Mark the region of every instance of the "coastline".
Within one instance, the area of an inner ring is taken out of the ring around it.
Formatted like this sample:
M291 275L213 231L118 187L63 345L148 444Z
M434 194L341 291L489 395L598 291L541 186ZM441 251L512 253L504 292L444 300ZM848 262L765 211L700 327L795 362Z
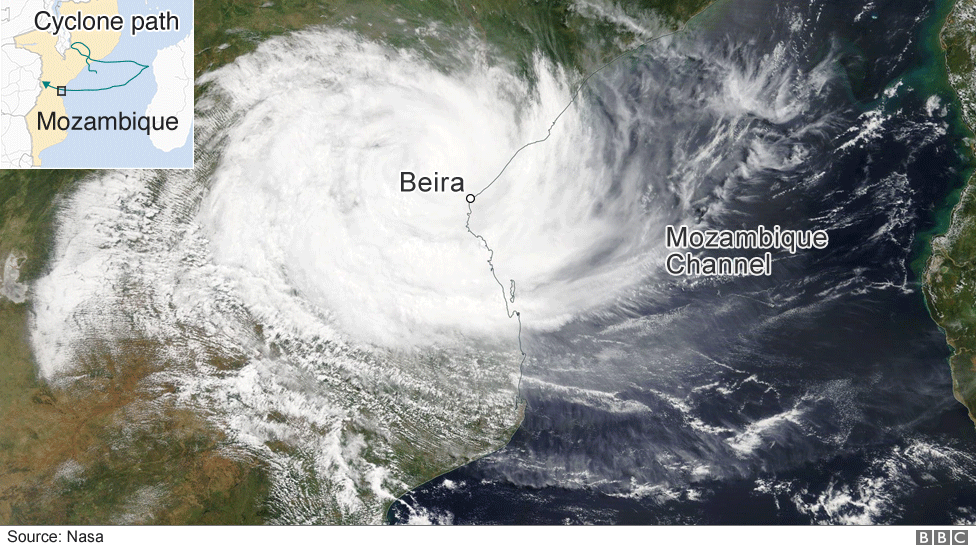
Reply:
M945 229L930 239L931 249L922 278L927 307L933 319L944 333L953 353L949 359L953 382L953 393L956 399L967 407L971 419L976 422L976 319L972 304L976 302L976 174L970 172L964 186L946 200L955 202L947 218L939 223ZM973 71L976 40L976 0L956 0L938 34L948 82L961 106L963 123L969 128L968 149L971 163L976 157L976 144L972 137L976 121L976 76Z

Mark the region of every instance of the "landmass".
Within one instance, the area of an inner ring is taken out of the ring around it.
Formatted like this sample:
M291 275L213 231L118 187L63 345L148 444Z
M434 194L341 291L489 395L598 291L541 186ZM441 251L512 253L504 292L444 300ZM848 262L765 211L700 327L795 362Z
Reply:
M229 524L262 523L272 520L266 503L273 496L267 466L258 456L234 454L222 432L144 380L166 365L152 341L133 338L118 349L93 348L80 360L86 373L67 385L53 386L40 377L28 343L28 322L31 306L30 286L45 270L54 239L54 218L60 198L70 194L79 180L94 173L83 171L20 172L9 169L0 173L0 259L5 259L4 293L0 295L0 522L7 524ZM712 1L648 0L630 3L618 13L581 15L580 4L597 10L601 4L507 0L438 1L278 0L196 0L195 77L233 61L269 37L317 25L339 26L395 47L414 47L435 58L454 45L440 41L436 33L418 34L403 29L440 27L470 32L499 49L495 54L526 63L538 50L584 75L626 50L650 39L644 29L622 27L616 20L625 15L656 22L655 32L673 32ZM414 487L478 456L474 454L457 455L421 445L394 449ZM50 48L40 37L27 41L42 53ZM241 367L229 361L212 365L219 370ZM495 449L505 444L511 431L494 441ZM95 59L105 56L88 39ZM347 521L337 508L332 521ZM116 0L93 0L114 5Z
M932 239L932 251L924 275L924 291L932 317L945 332L947 341L953 350L950 360L955 398L968 407L971 418L976 421L976 315L976 175L968 181L962 190L945 233ZM960 99L963 117L970 128L976 128L976 0L958 0L944 26L941 35L949 81ZM976 143L970 138L968 145L972 148Z
M151 139L155 147L166 153L182 145L186 142L192 123L193 90L192 79L189 68L192 64L184 60L194 55L191 50L192 36L188 36L179 43L159 51L153 63L153 70L157 84L157 91L146 111L146 116L160 115L174 113L179 120L178 130L152 134Z

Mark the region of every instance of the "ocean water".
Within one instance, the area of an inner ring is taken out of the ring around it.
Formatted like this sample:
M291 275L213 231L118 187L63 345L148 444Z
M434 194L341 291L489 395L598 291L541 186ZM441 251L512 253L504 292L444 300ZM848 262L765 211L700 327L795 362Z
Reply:
M971 523L976 520L976 433L964 407L953 399L945 339L926 311L917 270L924 260L927 236L945 224L949 196L962 185L973 164L960 142L967 135L956 100L946 82L936 34L951 5L947 2L764 2L748 0L717 3L678 35L648 44L594 76L571 108L599 137L607 169L595 176L560 178L561 190L587 204L586 220L600 219L613 237L584 249L554 277L561 291L575 288L565 280L590 279L596 271L629 282L612 303L560 323L532 323L528 312L521 342L528 355L519 389L527 406L524 421L508 446L407 492L388 511L389 523L587 523L646 524ZM828 249L775 255L772 277L685 279L662 275L661 235L666 222L694 223L701 228L738 229L758 226L827 230ZM564 143L546 142L514 163L512 181L500 180L498 196L484 195L487 215L526 179L517 162L534 166L533 154L553 156ZM496 248L499 271L526 272L512 256L538 251ZM533 211L543 219L562 215L547 202ZM638 269L622 269L628 258L640 258Z

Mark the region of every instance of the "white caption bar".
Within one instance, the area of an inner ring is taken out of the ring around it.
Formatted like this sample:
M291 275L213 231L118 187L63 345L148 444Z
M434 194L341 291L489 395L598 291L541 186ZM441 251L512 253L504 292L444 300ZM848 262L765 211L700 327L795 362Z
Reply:
M516 547L611 549L616 547L636 549L678 547L780 547L822 549L826 547L884 547L888 549L942 545L949 546L965 546L969 544L969 527L928 527L886 526L843 527L837 526L806 527L800 526L691 526L493 527L489 526L415 527L189 526L29 527L7 526L3 528L2 547L83 545L87 547L126 548L256 547L274 549L301 544L308 547L376 547L380 545L400 549L428 549L444 547L471 549L497 549L501 546Z

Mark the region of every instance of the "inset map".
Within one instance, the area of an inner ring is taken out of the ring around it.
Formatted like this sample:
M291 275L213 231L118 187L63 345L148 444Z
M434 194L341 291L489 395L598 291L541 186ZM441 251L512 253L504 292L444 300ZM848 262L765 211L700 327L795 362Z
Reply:
M193 1L176 0L157 5L109 0L22 0L0 10L0 31L2 56L2 133L0 137L0 168L193 168Z

